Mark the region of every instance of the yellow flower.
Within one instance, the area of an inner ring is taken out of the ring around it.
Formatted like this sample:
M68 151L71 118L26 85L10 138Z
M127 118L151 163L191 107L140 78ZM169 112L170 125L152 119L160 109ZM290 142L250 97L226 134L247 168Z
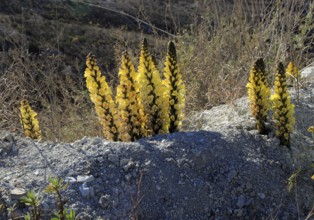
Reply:
M286 77L284 67L282 63L279 63L277 69L274 86L275 86L274 91L276 92L272 95L271 99L273 102L273 115L274 125L276 129L276 135L280 140L280 144L290 147L290 134L292 131L295 123L294 112L294 105L290 101L290 96L286 84Z
M310 126L307 131L311 133L314 133L314 126Z
M266 79L266 74L264 60L261 58L256 61L252 67L250 72L249 81L247 85L249 99L250 101L250 107L252 115L256 118L256 124L257 128L260 133L265 134L266 132L265 122L266 122L270 105L270 89ZM271 98L275 101L278 97L278 95Z
M295 63L291 61L287 66L286 71L286 78L292 80L299 80L300 74L300 73Z
M20 118L21 122L24 132L25 136L29 137L33 139L41 139L41 131L39 126L39 122L37 118L37 113L31 108L29 104L26 100L22 100L20 103Z
M117 88L117 92L116 101L118 105L118 116L122 119L124 123L118 123L118 127L120 135L120 139L123 141L133 141L143 137L147 136L146 125L146 118L144 114L142 102L138 92L139 90L139 85L136 72L133 64L130 58L126 52L122 56L121 64L119 72L120 83Z
M92 54L88 54L86 61L86 69L84 75L86 79L86 85L88 90L90 94L91 101L94 103L97 115L98 115L100 122L103 127L103 131L104 135L108 140L117 141L118 139L118 134L117 129L115 123L116 113L115 104L112 98L112 94L111 90L106 81L106 77L102 75L95 58Z
M168 106L168 110L167 111L170 119L169 130L170 133L174 132L179 131L181 123L184 117L183 113L183 109L185 105L185 87L183 83L181 74L178 67L176 51L175 46L173 42L169 42L168 47L167 55L165 63L164 72L164 77L163 84L166 89L163 96Z
M140 93L141 99L143 103L144 109L145 114L147 118L147 130L150 131L150 135L161 133L167 133L168 131L169 124L168 107L164 103L163 97L164 89L160 75L150 54L148 48L146 39L144 39L141 48L138 70L138 79L140 87Z

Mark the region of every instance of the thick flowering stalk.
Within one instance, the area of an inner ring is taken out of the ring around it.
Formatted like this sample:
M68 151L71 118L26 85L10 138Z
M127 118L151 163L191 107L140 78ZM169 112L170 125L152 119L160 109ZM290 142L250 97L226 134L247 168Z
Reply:
M119 132L119 136L122 141L133 141L138 139L147 135L145 124L144 109L140 99L139 90L139 84L137 80L137 74L131 59L126 52L122 56L121 65L119 70L119 74L120 83L117 88L116 101L118 107L118 111L119 121L117 125Z
M182 80L182 76L179 71L177 62L177 58L175 46L173 42L169 42L167 55L164 70L164 76L165 78L163 82L166 88L164 95L169 103L169 109L168 111L170 120L169 131L171 133L179 131L184 116L183 112L185 105L185 87Z
M274 93L271 97L273 104L272 106L273 110L273 117L274 123L276 130L276 135L279 139L281 144L290 147L290 134L293 129L295 123L294 112L294 106L291 102L289 93L287 89L285 70L283 64L279 62L277 69L275 77L274 89Z
M86 64L87 66L84 75L86 79L86 85L88 90L90 94L90 97L95 106L96 112L98 116L103 129L104 136L109 140L116 141L118 140L118 131L115 122L117 118L116 107L114 101L112 97L112 92L106 81L106 77L102 74L97 64L95 57L90 54L87 57Z
M250 72L249 81L247 84L248 94L250 102L250 107L252 115L256 118L256 125L259 133L264 134L267 132L265 124L268 114L270 107L270 102L269 98L271 93L270 88L267 82L264 62L262 58L261 58L256 61L252 67Z
M150 135L162 133L168 133L169 122L168 111L168 103L163 95L164 91L161 78L159 73L153 60L149 52L147 46L147 42L145 38L142 43L141 50L138 71L138 78L140 86L140 90L141 100L143 101L144 111L147 118L147 126L148 134Z
M37 118L37 113L33 110L32 109L29 104L26 100L22 100L20 103L20 119L24 132L25 136L29 137L33 139L41 139L41 132L38 119Z

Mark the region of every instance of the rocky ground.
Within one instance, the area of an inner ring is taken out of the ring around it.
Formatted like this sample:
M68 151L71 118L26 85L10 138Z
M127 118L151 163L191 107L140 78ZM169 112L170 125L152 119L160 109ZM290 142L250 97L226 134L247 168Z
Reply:
M254 128L254 120L250 117L247 98L240 99L231 104L215 107L210 110L195 114L184 126L185 132L157 136L140 140L133 143L113 143L101 138L84 138L73 143L38 142L4 131L0 132L0 165L1 219L8 219L6 209L16 204L13 216L20 216L28 210L26 206L17 203L20 196L28 190L43 191L47 183L49 177L60 177L69 181L69 187L64 193L68 200L67 207L74 209L81 219L129 219L130 214L134 212L132 198L137 199L138 188L140 190L139 219L304 219L309 213L314 203L313 182L310 178L313 173L312 163L314 148L313 140L305 129L314 122L314 87L313 82L300 91L300 102L296 106L297 127L292 136L292 150L280 145L272 133L267 136L259 135ZM42 207L47 217L51 209L57 208L51 196L44 195ZM289 177L301 167L295 186L291 192L287 190ZM140 186L138 181L142 173L142 180ZM290 91L295 98L294 89Z

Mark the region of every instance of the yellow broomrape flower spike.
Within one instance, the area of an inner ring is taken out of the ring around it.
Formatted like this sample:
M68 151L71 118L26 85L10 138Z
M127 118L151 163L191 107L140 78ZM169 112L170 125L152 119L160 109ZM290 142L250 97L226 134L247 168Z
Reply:
M20 103L20 119L24 132L25 136L29 137L33 139L41 139L41 131L39 126L39 122L37 118L37 113L33 110L32 109L29 104L26 100L22 100Z
M294 105L290 101L290 96L286 84L286 76L283 64L279 62L277 69L275 80L274 93L271 97L272 103L274 124L276 129L276 133L282 145L285 145L290 148L290 134L292 131L295 123L294 112Z
M173 42L169 42L167 55L164 70L164 75L165 79L164 79L163 83L166 88L164 95L165 98L169 104L169 108L168 112L170 120L169 129L170 133L179 131L184 116L183 112L185 105L185 87L182 80L182 76L179 71L177 62L177 58L175 46Z
M252 115L256 118L256 125L259 133L263 134L267 133L265 125L270 107L270 102L269 98L271 94L269 85L268 85L266 77L265 66L264 62L262 58L261 58L256 61L252 67L250 72L249 81L247 85L248 92L248 96L250 101L250 107Z
M163 133L168 133L169 125L168 103L164 96L164 90L159 72L156 67L155 63L147 48L147 42L145 38L142 43L141 50L138 71L138 79L140 87L140 92L141 100L143 101L144 111L147 118L147 125L148 135Z
M125 52L122 56L121 67L120 65L119 74L120 83L117 88L116 102L118 106L118 111L119 121L117 125L119 131L121 141L133 141L145 136L147 136L146 127L146 119L144 115L144 110L139 94L139 84L137 80L137 74L131 59Z
M300 76L300 73L295 63L291 61L287 66L286 71L286 79L288 79L292 81L298 81Z
M116 105L113 99L111 90L106 81L106 77L102 74L98 66L97 67L97 62L95 58L92 54L88 54L86 62L86 69L84 75L86 79L86 85L90 95L90 97L95 106L96 112L98 116L103 129L104 136L109 140L114 141L118 141L118 132L117 128L115 124L117 119Z

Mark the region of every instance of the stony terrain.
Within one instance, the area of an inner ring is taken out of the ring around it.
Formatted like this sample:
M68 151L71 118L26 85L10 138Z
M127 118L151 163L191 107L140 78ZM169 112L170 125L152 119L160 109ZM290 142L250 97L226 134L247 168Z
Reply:
M84 138L73 143L38 142L4 131L0 132L0 165L1 219L8 219L5 210L17 203L19 197L15 191L18 190L22 193L31 189L42 191L47 184L48 177L61 177L69 181L69 189L63 193L68 199L67 206L75 210L80 219L129 219L133 207L132 196L135 200L138 190L138 178L143 174L140 191L139 219L305 219L314 204L313 182L310 178L314 171L311 167L314 145L309 133L305 129L314 122L314 85L312 80L301 92L300 102L296 107L297 127L292 136L292 150L280 145L272 133L267 136L258 135L254 127L254 121L250 116L248 109L248 102L246 98L240 99L231 104L215 107L210 110L195 114L184 126L185 131L177 133L146 138L133 143L113 143L100 138ZM289 193L287 189L288 179L298 168L301 168L295 188ZM47 212L55 207L53 197L45 195L41 206ZM13 215L18 216L27 211L27 207L17 204ZM294 89L290 89L294 97Z

